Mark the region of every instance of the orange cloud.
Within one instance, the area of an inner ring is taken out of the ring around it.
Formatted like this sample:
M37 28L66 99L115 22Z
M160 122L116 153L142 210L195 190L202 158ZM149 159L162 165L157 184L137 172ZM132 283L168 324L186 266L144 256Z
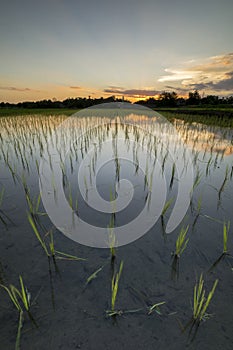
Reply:
M226 94L233 90L233 53L228 53L228 54L209 57L205 59L200 62L194 60L184 63L182 68L167 68L165 71L171 74L162 76L158 81L160 82L179 81L179 86L173 88L188 90L191 89L205 90L209 93L219 93Z
M116 88L112 87L114 88L110 88L104 89L104 91L105 93L121 95L130 97L134 98L145 97L143 98L149 97L153 97L158 95L159 93L160 95L160 91L152 89L132 89Z
M0 86L0 90L12 91L25 92L38 92L40 91L29 88L18 88L13 86L7 87L9 86Z

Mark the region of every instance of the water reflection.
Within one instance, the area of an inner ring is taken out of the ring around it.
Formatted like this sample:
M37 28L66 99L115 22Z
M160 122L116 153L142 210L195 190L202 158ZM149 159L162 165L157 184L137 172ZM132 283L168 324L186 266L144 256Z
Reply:
M27 274L30 290L35 291L45 282L46 260L40 247L27 221L27 211L31 212L48 247L49 234L52 224L39 199L39 178L47 175L38 168L44 160L51 175L45 185L55 206L60 197L57 191L57 171L61 174L66 204L72 209L71 223L78 226L81 219L105 230L106 245L110 248L112 261L111 279L114 273L114 267L122 258L126 262L121 287L127 305L134 305L137 310L139 305L128 295L123 283L150 295L150 306L160 293L168 308L169 317L177 311L184 325L190 310L189 304L196 273L208 271L211 266L211 274L207 274L207 284L220 271L221 288L217 289L212 311L219 315L222 309L228 307L230 312L223 315L221 322L226 326L230 324L232 290L229 283L232 261L228 255L232 250L230 235L224 259L222 259L223 243L222 238L223 222L228 223L232 216L233 182L232 130L196 124L188 125L175 120L174 125L181 137L177 138L170 127L153 112L147 116L142 110L137 114L127 111L110 118L95 111L92 116L83 114L71 119L69 127L58 128L67 118L63 116L29 116L0 118L0 193L4 193L0 202L1 255L0 274L0 283L6 283L5 272L11 276L13 271ZM72 265L60 269L64 284L57 284L57 276L49 272L52 301L56 291L57 319L72 313L69 306L77 303L77 296L83 283L96 279L91 287L79 296L81 305L91 312L98 321L97 333L100 325L106 328L106 321L100 319L106 306L106 287L109 282L104 273L95 278L106 264L107 252L77 245L64 237L53 226L55 248L70 253L69 259L76 254L75 248L89 259L90 270ZM133 244L116 251L117 229L138 217L145 208L149 220L154 208L154 193L164 192L162 185L166 187L166 196L163 200L159 197L161 217L145 236ZM171 236L166 235L165 229L176 201L179 186L182 181L176 169L181 168L181 175L186 176L190 167L189 158L191 151L194 174L189 201L190 206L181 224ZM176 245L176 239L182 226L189 227L187 235L189 242L179 261L171 258L171 253ZM46 306L41 314L48 314L49 291L44 286L40 307ZM231 328L217 333L221 340L231 335ZM87 318L80 312L79 324L83 325ZM48 324L54 323L54 313L48 319ZM212 321L209 334L213 334L215 329ZM81 188L77 186L80 173ZM99 211L101 202L105 212ZM61 226L65 219L61 214ZM161 338L161 343L166 343L166 339ZM93 186L96 181L98 192ZM90 332L96 329L92 324ZM119 293L119 300L124 302Z
M96 109L90 112L84 111L77 116L69 118L69 124L62 128L58 128L67 118L63 116L40 116L4 117L0 119L0 149L2 188L7 187L9 172L15 185L27 183L27 188L33 187L35 183L41 175L39 168L40 161L45 159L50 170L51 178L46 180L49 185L46 189L56 201L59 201L56 180L58 170L62 176L62 184L65 191L66 201L73 210L71 214L94 225L106 228L114 214L114 227L119 227L138 217L146 207L148 219L152 223L152 216L159 217L168 201L174 200L169 210L173 209L179 186L184 182L180 176L187 177L190 166L194 166L193 191L201 181L201 177L216 174L215 182L218 193L218 208L221 204L221 198L228 180L232 178L232 158L233 148L232 141L233 137L230 129L196 124L186 124L179 120L174 120L174 125L182 139L177 138L172 129L160 116L152 111L145 114L143 110L137 111L122 110L113 117L108 118L108 113L103 116L103 112ZM189 154L190 150L192 155L191 164ZM97 192L93 185L97 183ZM165 194L161 196L162 188ZM221 172L216 171L221 167ZM183 148L183 142L187 147ZM56 151L56 159L53 158Z

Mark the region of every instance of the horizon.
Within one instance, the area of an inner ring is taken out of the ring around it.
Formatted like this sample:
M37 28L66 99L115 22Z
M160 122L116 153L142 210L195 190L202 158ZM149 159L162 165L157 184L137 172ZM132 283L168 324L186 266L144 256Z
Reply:
M70 99L73 100L94 100L92 101L103 99L104 101L108 99L114 98L116 100L114 101L121 100L123 101L121 102L127 102L133 104L137 103L138 102L149 102L151 98L152 99L156 101L161 101L162 97L162 93L167 93L171 94L175 92L164 91L161 91L161 95L153 96L149 96L145 98L135 98L133 99L127 98L123 96L119 96L113 95L105 97L102 96L98 97L85 96L81 97L80 96L68 97L64 99L59 100L55 98L50 99L32 100L33 101L28 100L17 102L8 102L0 101L0 108L5 106L1 106L1 104L9 104L10 106L14 105L17 106L18 104L31 103L37 103L45 101L54 103L58 102L62 103ZM225 100L228 104L231 98L233 98L233 94L228 96L210 95L203 95L201 96L198 91L199 90L194 90L199 94L200 98L200 102L207 97L216 97L220 103L221 105ZM176 95L177 103L180 99L186 101L189 99L189 96L182 96L178 94ZM191 94L194 91L190 91ZM228 102L227 101L228 98Z
M91 0L87 3L71 0L53 0L37 2L23 0L19 3L13 0L3 4L0 16L1 57L0 74L0 101L12 103L50 99L61 100L78 97L105 98L115 95L118 99L123 97L133 102L151 97L155 98L164 91L175 91L179 96L186 97L189 91L199 90L200 95L216 95L226 97L233 95L233 55L232 40L233 24L232 20L233 2L229 0L224 0L220 3L216 0L198 1L187 4L184 0L178 0L175 4L160 0L154 1L148 0L143 3L129 0L112 3L102 0L97 3Z

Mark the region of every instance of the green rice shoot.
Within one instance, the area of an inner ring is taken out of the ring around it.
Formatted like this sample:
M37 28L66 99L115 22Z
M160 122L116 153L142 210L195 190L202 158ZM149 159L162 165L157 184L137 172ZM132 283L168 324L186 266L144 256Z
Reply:
M196 284L194 288L193 303L193 318L194 322L198 322L199 323L203 320L207 318L208 318L209 314L206 313L208 307L213 297L216 288L218 283L218 279L216 280L215 281L211 290L206 299L206 293L204 287L204 281L202 273L199 280Z
M178 258L179 258L186 248L189 240L189 238L186 239L187 234L189 227L188 225L186 228L182 227L178 236L176 242L175 256Z

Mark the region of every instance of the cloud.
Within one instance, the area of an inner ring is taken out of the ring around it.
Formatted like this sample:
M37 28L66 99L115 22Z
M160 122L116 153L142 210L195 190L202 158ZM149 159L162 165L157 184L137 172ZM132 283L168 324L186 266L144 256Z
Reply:
M194 75L195 74L191 71L179 70L169 69L165 69L166 72L171 73L170 75L165 75L158 79L159 82L174 81L181 81L185 79L192 79Z
M38 92L40 91L28 88L22 88L12 87L12 86L10 87L0 86L0 90L14 91L23 92Z
M228 91L232 91L233 94L233 72L230 72L225 74L225 79L223 79L219 81L216 83L212 82L202 83L196 83L190 84L188 85L194 88L192 89L200 90L209 89L217 91L221 91L223 90Z
M73 89L83 89L79 86L71 86L68 88Z
M113 89L120 89L121 90L125 88L118 86L116 86L112 85L114 86L110 85L109 84L108 88Z
M233 90L233 53L228 53L228 54L209 57L198 62L195 60L189 61L183 64L183 67L177 68L167 68L165 71L170 74L164 75L157 81L162 82L176 81L178 86L176 87L166 86L174 89L182 91L195 90L195 89L208 91L210 93L217 93L222 92L223 94Z
M131 97L136 97L134 98L141 97L152 97L159 94L162 91L147 89L132 89L114 88L107 88L109 89L104 89L104 92L107 93L115 94L120 95L125 95Z
M167 85L166 84L165 88L170 90L177 91L181 93L185 93L189 91L189 89L181 87L178 87Z

